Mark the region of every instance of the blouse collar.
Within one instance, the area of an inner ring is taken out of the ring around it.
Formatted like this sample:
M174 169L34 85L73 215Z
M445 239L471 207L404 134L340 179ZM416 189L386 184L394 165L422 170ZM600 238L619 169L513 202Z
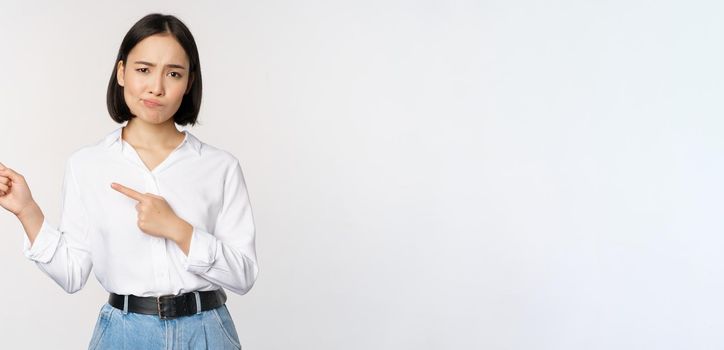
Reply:
M110 133L104 138L103 142L106 147L110 147L116 144L120 145L122 140L121 138L122 134L122 129L126 125L119 127ZM185 135L184 139L181 144L188 143L196 153L198 155L200 155L201 141L197 138L191 133L187 130L181 130ZM179 145L180 148L183 145Z

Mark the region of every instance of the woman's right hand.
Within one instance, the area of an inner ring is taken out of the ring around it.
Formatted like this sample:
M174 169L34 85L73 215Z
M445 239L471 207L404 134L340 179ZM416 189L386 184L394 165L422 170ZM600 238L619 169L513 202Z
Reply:
M18 216L22 213L23 209L32 207L34 201L31 192L27 183L22 175L7 167L0 163L0 206Z

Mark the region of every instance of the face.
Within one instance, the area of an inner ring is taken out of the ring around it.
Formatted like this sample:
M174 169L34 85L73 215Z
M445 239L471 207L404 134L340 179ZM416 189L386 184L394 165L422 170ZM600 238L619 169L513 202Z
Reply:
M137 44L129 53L125 65L123 61L118 61L117 76L118 84L124 87L124 98L132 114L142 121L153 124L161 124L169 121L177 111L185 94L189 92L192 81L189 76L189 60L183 48L172 35L165 34L157 34L145 38Z

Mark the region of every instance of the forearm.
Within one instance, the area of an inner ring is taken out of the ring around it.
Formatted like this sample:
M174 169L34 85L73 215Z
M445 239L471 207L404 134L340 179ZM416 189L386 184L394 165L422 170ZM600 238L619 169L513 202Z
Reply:
M17 216L21 223L31 243L33 243L39 232L43 223L44 219L44 215L41 210L37 203L33 201L33 203L29 205L20 212Z
M73 211L66 211L59 227L46 222L43 213L35 202L23 209L17 216L26 231L27 239L24 243L24 255L35 262L38 267L68 293L74 293L83 288L92 268L92 262L89 251L85 218L68 219ZM73 243L68 243L70 239Z
M179 219L170 231L174 234L169 238L176 243L185 255L188 255L192 236L193 230L193 226L184 220L179 218Z
M255 282L258 272L258 266L256 261L225 243L218 242L217 252L219 253L213 263L207 271L198 275L207 280L223 287L240 295L244 295L251 289Z
M213 283L221 286L238 294L242 295L249 291L255 282L258 270L253 241L244 243L240 242L223 242L211 234L195 226L190 240L190 245L184 265L185 270L195 274Z

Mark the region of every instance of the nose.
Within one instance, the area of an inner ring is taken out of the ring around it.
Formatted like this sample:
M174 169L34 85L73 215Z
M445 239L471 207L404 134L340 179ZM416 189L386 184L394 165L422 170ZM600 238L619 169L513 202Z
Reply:
M164 93L164 87L163 82L164 82L162 70L158 70L162 72L153 75L149 82L148 88L150 93L157 96L162 96Z

